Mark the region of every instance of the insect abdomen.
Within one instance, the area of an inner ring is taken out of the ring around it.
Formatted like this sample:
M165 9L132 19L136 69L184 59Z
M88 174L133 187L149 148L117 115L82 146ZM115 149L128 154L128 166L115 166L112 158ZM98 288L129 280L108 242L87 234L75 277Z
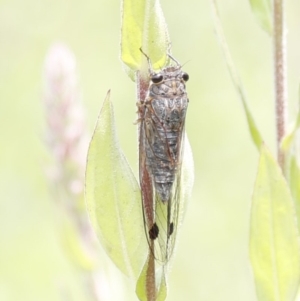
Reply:
M155 116L151 116L151 126L156 130L151 130L151 139L148 139L149 147L147 147L147 162L152 172L155 188L162 201L166 202L169 200L177 169L181 134L181 124L180 113L177 109L169 110L160 106L160 113ZM158 104L156 101L156 107Z

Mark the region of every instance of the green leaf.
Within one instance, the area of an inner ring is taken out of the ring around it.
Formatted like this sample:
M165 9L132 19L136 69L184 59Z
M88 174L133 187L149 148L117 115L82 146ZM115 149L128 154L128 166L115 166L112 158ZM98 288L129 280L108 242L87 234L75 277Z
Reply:
M300 234L300 225L299 220L300 222L300 169L297 163L296 157L293 154L290 159L290 178L289 183L290 181L290 187L293 198L295 204L296 212L298 223L298 231Z
M288 152L290 149L293 143L295 136L297 128L294 125L292 129L292 130L288 132L289 133L285 136L283 138L280 145L281 149L285 152Z
M291 148L295 139L298 128L299 130L300 124L300 109L298 112L297 119L291 130L288 133L282 140L281 143L281 148L284 152L288 152Z
M157 293L153 293L152 290L149 292L149 288L147 292L147 287L146 282L147 284L147 277L149 280L149 277L155 277L153 274L153 272L151 272L151 276L149 276L150 272L149 271L149 262L151 259L151 254L150 252L147 260L146 263L145 263L141 273L136 284L136 294L138 297L140 301L148 301L148 295L151 294L155 294ZM152 260L154 260L153 258L152 256Z
M167 294L167 287L166 280L164 276L165 275L163 275L161 280L159 290L158 289L157 301L162 301L166 300Z
M146 258L148 249L144 231L141 203L141 195L139 186L127 161L119 145L116 133L113 112L113 106L109 99L109 93L108 93L98 118L95 130L89 147L86 174L86 182L85 197L91 221L99 239L107 253L120 270L124 273L136 279L139 275Z
M159 0L123 0L122 6L123 10L122 18L121 41L121 59L125 65L125 69L134 81L134 77L135 71L140 70L147 71L148 67L146 63L145 56L141 53L140 48L150 57L154 69L158 69L164 66L168 59L166 54L170 41L166 24Z
M243 94L244 95L240 95L244 109L245 112L249 130L252 140L257 148L258 149L260 148L263 142L263 139L256 125L255 121L249 108L248 107L248 106L245 95Z
M298 128L299 130L300 124L300 110L299 108L298 110L297 117L296 121L289 132L286 135L281 142L281 148L284 152L288 152L293 144ZM299 107L300 109L300 87L299 85L298 94L298 99Z
M251 215L250 234L250 257L254 275L258 300L261 301L293 301L295 297L299 284L300 270L300 252L298 232L295 211L290 191L279 166L268 150L263 146L262 148L256 181L253 194Z
M164 267L160 266L155 268L155 259L150 252L148 258L144 266L141 274L137 282L136 289L136 293L140 301L148 301L152 300L159 301L164 301L167 296L167 287ZM153 286L148 284L149 282L154 280L156 282ZM152 288L156 289L152 292ZM155 269L155 275L153 274Z
M272 9L271 0L249 0L253 13L262 29L265 30L268 34L272 35L273 28L272 24Z
M235 67L233 62L223 30L222 25L218 13L217 5L215 0L211 0L211 4L213 16L214 25L216 34L218 38L219 44L224 56L231 79L236 91L238 94L242 103L246 117L250 134L252 141L255 145L259 151L263 142L263 139L256 125L255 121L249 108L246 95L244 91L243 85Z

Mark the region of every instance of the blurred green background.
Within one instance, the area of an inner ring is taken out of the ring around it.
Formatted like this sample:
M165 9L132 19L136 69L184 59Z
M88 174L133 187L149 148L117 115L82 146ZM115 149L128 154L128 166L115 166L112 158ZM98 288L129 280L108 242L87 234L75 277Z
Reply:
M42 103L43 83L42 73L45 56L50 46L57 41L65 42L74 53L77 59L80 83L91 132L108 88L112 90L111 96L114 103L118 132L122 147L132 167L137 175L137 130L133 123L135 119L135 85L126 75L119 60L120 18L120 2L116 0L81 1L75 0L0 0L0 7L0 206L0 300L27 301L88 300L83 288L83 280L67 258L60 243L57 213L59 209L49 191L44 168L50 157L44 142L45 134L44 108ZM173 1L161 0L171 38L174 56L182 63L186 63L183 69L191 75L187 86L190 100L186 127L194 153L195 169L195 184L192 197L182 228L175 261L170 275L168 300L177 301L187 300L212 301L226 300L235 301L256 301L255 293L248 256L249 211L258 158L257 151L251 143L242 107L231 83L215 37L208 0ZM272 57L272 41L256 24L247 0L220 1L220 13L231 51L245 86L253 114L268 146L274 151L274 119ZM294 118L297 108L298 88L300 69L300 1L287 1L286 13L288 28L288 49L290 117ZM114 267L105 254L101 253L104 268L110 270L110 281L107 286L114 290L124 290L123 300L136 300L134 289Z

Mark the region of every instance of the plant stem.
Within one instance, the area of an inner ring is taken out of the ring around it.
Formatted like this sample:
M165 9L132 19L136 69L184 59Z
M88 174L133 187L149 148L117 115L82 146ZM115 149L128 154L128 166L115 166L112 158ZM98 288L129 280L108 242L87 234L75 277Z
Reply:
M144 207L145 217L144 215L145 221L143 222L147 223L148 227L152 226L154 222L153 209L154 206L153 201L153 192L151 184L151 179L145 167L142 163L141 157L145 155L140 153L139 153L140 175L140 183L142 198L142 206ZM152 250L154 250L154 245L153 240L149 246L149 253L145 287L147 299L147 301L156 301L155 266L155 261ZM138 112L138 119L141 120L144 116L144 106L141 106L144 102L146 98L147 92L149 85L149 79L144 75L138 72L136 77L137 81L137 96L139 105ZM139 123L138 137L139 141L139 152L144 151L146 151L141 149L141 145L143 143L140 139L141 126Z
M263 144L263 139L257 127L254 119L252 116L248 103L245 91L244 90L242 82L235 66L229 50L228 44L226 40L220 18L218 12L217 4L216 0L210 0L211 4L212 12L214 27L217 38L220 45L220 48L224 57L230 77L236 91L237 92L242 103L247 120L250 134L253 142L257 148L260 153L262 142Z
M277 154L278 162L284 173L285 160L285 156L283 151L281 150L280 145L282 139L285 135L286 130L287 114L287 95L286 72L286 32L284 22L284 7L283 0L274 0L273 11L273 16L274 32L273 36L274 50L274 64L275 86L276 119L277 133Z

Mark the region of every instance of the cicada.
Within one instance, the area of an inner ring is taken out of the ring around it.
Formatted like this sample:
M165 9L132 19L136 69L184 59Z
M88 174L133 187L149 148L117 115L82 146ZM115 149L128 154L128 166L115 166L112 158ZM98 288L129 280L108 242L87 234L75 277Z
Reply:
M189 78L188 74L182 71L182 66L172 56L168 54L170 58L174 63L157 72L153 71L149 57L145 54L147 58L149 67L149 85L145 99L138 101L139 115L139 169L141 190L142 192L143 212L146 235L150 249L153 254L155 259L164 264L168 262L173 252L178 226L180 206L181 171L184 139L186 113L189 100L186 91L186 83Z

